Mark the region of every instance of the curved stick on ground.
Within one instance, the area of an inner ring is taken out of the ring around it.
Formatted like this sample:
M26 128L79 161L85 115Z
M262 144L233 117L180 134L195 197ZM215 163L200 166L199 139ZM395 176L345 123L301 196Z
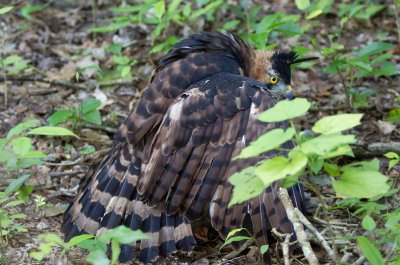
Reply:
M312 249L309 241L301 223L296 213L288 193L286 189L280 188L278 192L279 197L283 204L285 208L288 218L293 225L295 233L297 237L297 240L301 247L303 251L305 257L310 265L319 265L319 262Z
M332 249L324 238L317 230L308 220L301 212L299 209L295 208L294 210L300 221L303 224L312 232L319 242L322 247L326 250L329 256L335 263L335 264L339 264L337 255Z

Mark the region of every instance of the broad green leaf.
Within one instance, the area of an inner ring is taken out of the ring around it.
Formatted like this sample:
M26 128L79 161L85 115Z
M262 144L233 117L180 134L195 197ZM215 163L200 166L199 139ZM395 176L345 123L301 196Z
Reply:
M310 1L308 0L295 0L295 3L298 9L302 10L302 11L306 9L310 6Z
M254 173L256 167L247 167L241 171L234 174L229 178L229 182L233 185L233 193L230 201L228 207L230 207L235 204L240 203L257 196L266 188L263 183L260 179L256 177ZM212 207L209 211L213 211Z
M379 53L384 52L393 48L393 45L389 43L381 42L371 42L366 46L361 49L360 50L357 55L357 57L369 56L375 54Z
M19 189L30 177L32 175L28 174L26 174L11 182L4 192L5 195L8 196L9 196Z
M2 15L11 11L14 7L15 6L6 6L2 8L0 8L0 15Z
M53 245L54 244L49 243L39 244L39 251L33 251L29 253L29 256L34 259L40 261L41 261L45 258L44 257L51 253Z
M80 248L88 250L92 252L96 250L100 250L105 253L107 251L107 247L106 243L100 241L96 239L88 239L84 241L82 241L77 244Z
M70 109L63 109L55 112L47 119L50 125L54 126L59 124L67 122L69 118L73 116L73 111Z
M10 202L9 202L3 206L1 207L3 208L14 207L25 203L24 202L23 200L15 200Z
M377 13L384 8L385 8L385 5L381 5L373 4L369 6L362 12L357 13L355 17L359 19L369 19Z
M23 136L24 137L19 137L12 140L11 143L14 153L20 156L22 156L28 153L32 147L31 139Z
M342 167L342 171L346 172L355 171L379 171L380 165L380 161L376 158L373 159L369 161L361 161L348 164L347 165Z
M339 166L335 164L327 163L329 162L324 162L323 167L326 172L332 176L337 177L335 176L339 176L341 172Z
M264 134L254 141L250 143L250 145L242 150L240 154L234 159L241 158L245 158L257 156L270 150L274 149L278 147L289 140L294 136L295 132L294 128L289 128L285 131L280 128L279 129L275 129Z
M390 187L387 183L388 180L386 176L376 171L361 171L352 170L343 173L341 177L337 180L333 182L333 186L338 196L342 197L359 198L371 198L375 196L379 195L388 191Z
M110 263L110 262L106 254L101 250L95 250L88 255L86 260L92 264L99 265L109 265Z
M356 142L355 136L353 135L330 134L326 135L321 135L317 137L303 143L296 148L309 155L314 154L322 156L326 155L333 151L337 148L342 145L354 143Z
M54 233L46 233L48 234L43 234L38 236L43 239L47 242L55 243L56 244L60 246L63 246L64 243L60 236Z
M357 241L364 255L371 264L372 265L384 265L385 263L380 252L374 244L367 238L363 236L359 236L361 237L357 237Z
M97 110L98 107L100 107L101 103L99 100L95 99L87 99L82 102L81 108L81 112L84 114L91 112L95 110Z
M260 248L261 255L262 255L268 251L269 247L269 245L262 245Z
M290 160L284 157L280 156L275 157L267 160L262 163L256 168L255 173L257 177L263 181L265 187L267 187L277 180L285 178L287 176L296 175L304 169L307 164L308 159L303 153L296 150L292 150L289 154Z
M345 144L346 145L341 145L329 152L323 155L321 158L326 159L328 159L341 156L347 156L354 157L353 151L349 145Z
M82 119L88 122L91 123L98 125L101 125L101 115L99 111L97 110L86 113L86 114L83 115Z
M103 234L99 237L99 240L106 242L110 241L112 238L116 238L121 244L129 244L139 240L145 239L149 238L142 232L143 231L137 230L134 231L129 228L125 226L121 225L111 230L109 230Z
M309 109L312 105L306 99L302 98L295 98L294 100L288 101L289 100L280 101L273 107L260 114L259 119L264 122L278 122L288 120L304 115Z
M360 120L362 119L363 114L340 114L336 115L325 117L317 121L313 127L312 128L313 131L317 133L326 134L331 134L340 132L352 128L361 124Z
M387 117L386 116L385 121L394 122L400 122L400 108L397 108L390 110Z
M76 236L72 238L71 239L71 240L66 243L66 247L69 248L70 248L77 245L86 240L91 239L94 237L93 235L89 234L81 234L83 235Z
M33 119L34 120L29 120L21 123L16 126L9 131L6 138L9 140L10 139L14 136L15 136L19 134L25 130L29 128L37 126L40 124L39 120Z
M9 65L14 64L19 61L23 60L23 58L17 55L11 55L7 57L2 61L2 64L6 66Z
M38 135L57 136L72 136L76 138L80 138L78 136L69 130L62 127L43 126L41 127L40 127L33 129L26 134L31 135Z
M129 66L124 66L121 71L121 76L124 77L128 76L129 75L131 71L131 67Z
M165 11L165 1L163 0L159 0L155 5L153 11L155 16L160 20L163 15Z
M365 230L370 231L374 230L376 228L376 224L373 218L369 215L365 215L363 219L361 225L362 223L362 226Z

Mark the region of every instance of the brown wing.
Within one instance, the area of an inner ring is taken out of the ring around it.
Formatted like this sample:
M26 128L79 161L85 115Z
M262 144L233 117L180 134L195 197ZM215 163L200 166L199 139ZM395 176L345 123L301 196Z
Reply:
M169 108L159 128L151 141L146 144L143 151L143 164L137 187L142 200L153 206L166 203L166 213L170 215L178 213L183 214L191 220L195 220L207 215L211 218L213 227L224 236L232 229L243 226L245 215L251 215L252 228L260 243L267 243L267 231L272 226L287 232L291 232L292 228L276 192L280 183L275 183L256 198L248 202L227 208L232 192L232 186L228 180L229 176L260 161L261 157L248 159L232 160L247 144L267 131L285 125L277 123L263 123L257 120L259 114L274 104L273 98L260 82L237 75L223 73L204 80L194 85L187 91L179 96ZM277 155L271 151L268 155Z

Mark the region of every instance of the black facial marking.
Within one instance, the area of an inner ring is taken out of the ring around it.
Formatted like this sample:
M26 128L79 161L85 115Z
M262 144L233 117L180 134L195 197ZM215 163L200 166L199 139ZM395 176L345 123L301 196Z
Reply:
M271 59L272 63L272 69L277 73L279 78L283 80L284 83L289 85L291 81L291 71L290 64L295 60L297 56L295 52L278 52L274 53Z

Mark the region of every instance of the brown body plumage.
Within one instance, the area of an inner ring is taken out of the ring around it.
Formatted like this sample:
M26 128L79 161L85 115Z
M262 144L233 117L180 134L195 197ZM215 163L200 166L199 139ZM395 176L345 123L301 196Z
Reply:
M257 120L259 114L274 105L276 100L266 84L270 74L279 74L271 61L276 53L254 51L237 36L214 33L204 33L194 35L178 43L160 62L143 97L137 102L128 118L120 127L112 150L104 160L87 175L77 196L65 215L63 227L67 240L78 234L85 233L97 234L122 224L134 229L140 229L149 234L151 239L141 241L138 245L122 246L121 261L135 259L135 246L140 248L140 260L146 263L153 261L159 256L167 256L177 250L190 251L196 243L191 230L190 222L205 218L209 219L212 226L224 238L229 231L245 225L252 230L259 245L267 243L268 231L273 227L287 233L292 232L292 227L276 193L279 183L275 182L255 199L227 208L233 188L228 179L232 174L256 163L262 158L277 155L273 151L256 158L232 160L248 144L262 134L277 127L286 127L284 123L263 123ZM296 206L301 207L302 198L301 187L297 185L290 190ZM279 54L285 61L287 70L295 59L295 54ZM292 147L292 143L286 143L287 147Z

